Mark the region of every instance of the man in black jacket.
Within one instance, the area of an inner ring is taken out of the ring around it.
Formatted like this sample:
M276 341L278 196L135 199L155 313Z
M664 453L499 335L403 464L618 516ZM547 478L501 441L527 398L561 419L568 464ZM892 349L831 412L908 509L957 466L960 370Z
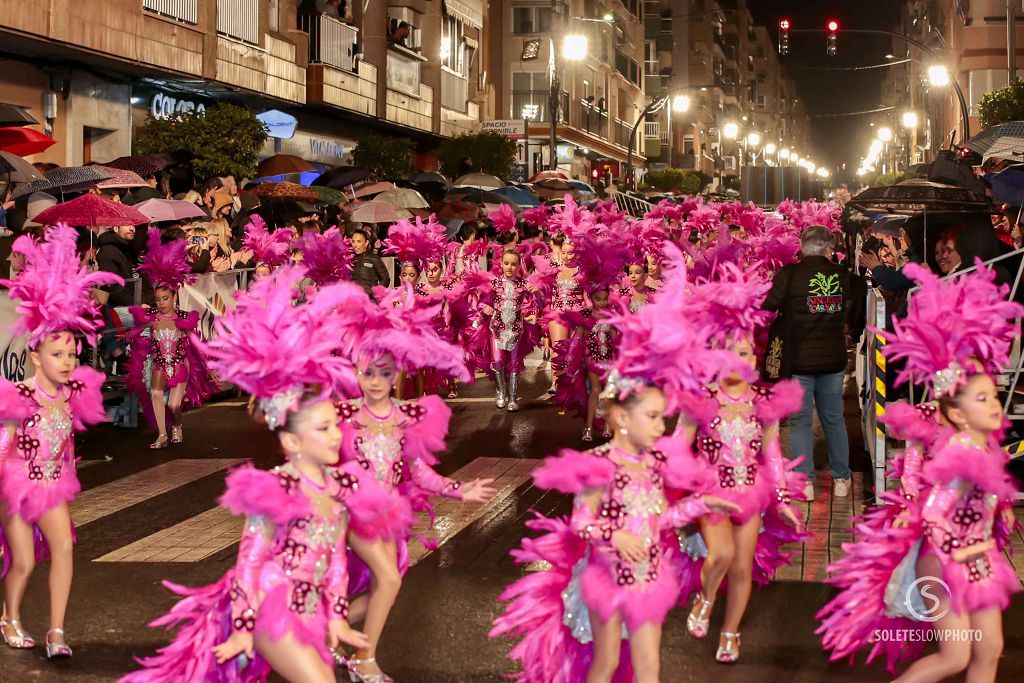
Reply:
M792 457L804 457L799 469L813 481L814 471L812 425L815 405L826 436L835 496L848 496L851 473L849 466L849 442L843 414L843 391L847 354L847 335L858 339L865 325L864 290L852 281L848 271L832 261L834 242L833 234L824 226L810 226L801 236L802 260L780 269L764 304L766 310L778 312L782 320L783 374L795 377L804 389L803 407L790 420L790 444ZM812 501L814 496L813 484L808 484L806 492Z
M125 280L126 285L109 285L102 288L109 293L107 305L114 309L125 326L130 326L132 321L128 311L129 306L135 305L132 288L127 282L133 277L137 262L137 257L131 243L135 235L135 226L119 226L100 234L96 241L96 258L98 270L117 274Z

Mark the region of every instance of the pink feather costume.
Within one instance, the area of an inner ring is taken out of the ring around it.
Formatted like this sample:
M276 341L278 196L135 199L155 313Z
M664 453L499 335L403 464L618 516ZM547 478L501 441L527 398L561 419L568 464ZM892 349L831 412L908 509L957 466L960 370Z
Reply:
M150 400L153 372L160 371L166 379L166 388L170 389L184 383L186 387L183 408L199 408L205 400L219 391L220 387L207 368L205 357L191 340L199 325L199 313L176 310L170 317L139 307L131 307L135 323L127 336L131 351L129 358L126 385L140 399L147 422L154 429L157 425ZM180 287L194 279L186 259L186 245L184 239L162 245L159 231L150 231L148 238L148 251L143 257L138 271L150 281L154 289L166 288L176 293Z
M529 279L520 275L507 279L502 273L490 277L487 288L480 298L478 308L483 323L479 328L472 343L486 349L485 356L490 363L490 369L500 368L504 372L520 373L525 369L525 358L540 342L540 329L537 324L526 321L527 317L537 314L542 308L541 296L529 290ZM488 305L494 312L488 316L482 309Z
M605 621L620 612L625 628L632 631L647 623L662 623L678 596L678 547L673 530L709 512L700 496L687 496L669 505L664 486L690 489L692 479L701 479L701 465L693 458L675 458L656 448L635 456L608 444L583 452L565 449L556 457L550 457L533 473L536 486L576 495L570 520L540 517L527 525L546 534L523 540L521 550L512 551L518 564L547 561L552 567L522 578L506 588L500 599L508 603L503 614L496 618L490 636L524 636L509 655L524 669L514 679L523 683L578 683L585 680L594 654L588 613L593 610ZM620 529L638 535L649 549L649 560L637 563L625 559L611 545L612 534ZM614 680L623 682L632 680L627 641ZM585 494L601 491L597 509L591 507Z

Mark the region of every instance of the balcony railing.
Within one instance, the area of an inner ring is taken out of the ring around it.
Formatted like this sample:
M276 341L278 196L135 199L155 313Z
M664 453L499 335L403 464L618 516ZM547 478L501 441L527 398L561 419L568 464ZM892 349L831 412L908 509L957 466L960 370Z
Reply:
M199 0L143 0L143 8L147 10L169 18L188 23L194 24L198 24L198 4Z
M468 80L463 77L442 68L441 77L441 102L442 106L448 109L464 113L467 111L468 99Z
M301 16L301 28L309 34L309 62L324 64L346 71L356 73L357 69L355 58L358 40L358 30L354 27L344 23L337 19L326 15L305 15Z
M645 138L652 139L661 139L660 121L644 121L644 132Z
M217 0L217 33L255 45L260 45L259 17L260 13L260 0Z
M577 128L584 130L593 135L603 138L607 138L608 132L608 116L607 111L602 111L584 101L580 101L576 112L577 116L573 124Z
M613 138L614 142L620 146L625 148L629 147L630 138L632 133L633 124L628 123L620 119L616 118L614 121L615 134ZM638 141L634 139L634 149L636 149Z
M535 122L545 122L550 123L550 109L549 104L550 90L533 90L529 91L512 91L512 107L509 118L516 119L521 119L524 105L537 105L537 116L531 120ZM567 112L569 102L568 93L563 91L559 111L559 123L568 123Z

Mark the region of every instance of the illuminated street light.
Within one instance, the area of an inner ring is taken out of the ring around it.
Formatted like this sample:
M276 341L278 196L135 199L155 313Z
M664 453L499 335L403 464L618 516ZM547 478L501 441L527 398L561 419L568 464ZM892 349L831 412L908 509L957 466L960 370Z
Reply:
M613 22L615 17L614 18L614 14L607 12L602 15L602 20L606 22Z
M879 139L875 139L877 140L873 140L870 146L870 154L877 156L881 152L883 148L883 142Z
M915 111L905 111L902 116L902 124L905 128L912 129L917 127L918 123L918 117Z
M684 112L689 110L691 102L689 97L684 95L677 95L672 98L671 105L673 112Z
M950 75L948 69L943 65L932 65L927 69L929 83L933 86L938 87L943 87L949 85L950 81Z
M822 178L828 178L830 174L827 168L821 167L816 170L816 174Z
M783 147L779 152L779 157L784 160L790 159L791 153L790 148Z
M736 139L739 134L739 125L734 122L728 122L723 125L722 134L725 138L730 139Z
M878 139L882 142L891 142L893 135L892 130L888 127L882 127L878 129Z
M588 47L588 41L586 35L574 34L564 36L562 48L562 54L565 59L569 61L580 61L586 58Z
M766 154L772 155L776 153L777 147L775 143L770 142L765 145L764 150Z
M755 131L751 131L747 136L746 140L748 145L754 147L758 147L761 142L761 134Z

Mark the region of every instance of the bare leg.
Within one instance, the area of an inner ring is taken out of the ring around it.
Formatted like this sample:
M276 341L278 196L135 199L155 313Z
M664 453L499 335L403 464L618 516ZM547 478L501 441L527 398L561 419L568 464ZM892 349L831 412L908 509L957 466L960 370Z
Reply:
M734 555L733 560L728 570L727 602L722 630L731 633L737 633L751 594L752 568L760 523L760 515L755 515L741 526L733 527Z
M164 401L164 392L166 388L167 381L163 372L159 370L153 369L151 392L152 408L160 437L166 437L167 433L166 420L166 409Z
M630 649L631 661L634 671L634 677L635 683L658 683L660 674L660 647L662 628L661 624L647 623L630 633Z
M610 683L615 672L618 667L621 649L621 636L622 620L620 615L615 614L607 622L603 622L592 610L590 616L594 647L594 657L587 675L586 683Z
M11 556L11 566L4 580L4 619L21 621L20 607L27 588L27 584L35 565L33 533L33 527L17 515L10 515L0 503L0 519ZM7 628L7 634L10 638L15 635L13 629Z
M997 608L991 608L969 614L970 626L980 632L980 638L972 643L972 652L971 661L968 667L966 677L967 683L992 683L996 680L999 658L1003 650L1004 644L1002 622L1002 612Z
M45 513L40 519L38 525L48 545L51 555L49 577L50 603L50 629L63 629L73 576L73 543L71 518L67 504L61 504ZM51 642L60 642L64 639L59 635L54 634L51 638Z
M397 550L395 542L369 541L360 537L354 533L349 533L349 543L352 549L368 567L372 573L372 577L368 600L362 603L358 598L350 611L350 623L356 623L364 616L363 631L368 637L369 647L355 651L355 659L370 659L376 657L376 649L391 609L401 588L402 579L397 567ZM380 673L380 668L372 664L357 667L359 671L366 674Z
M554 389L559 374L554 370L554 361L556 353L557 343L568 338L568 328L556 322L551 322L549 325L549 330L552 359L552 381L551 388Z
M168 405L172 418L172 425L175 427L180 427L182 422L183 404L186 388L186 384L183 382L170 389Z
M713 525L708 517L704 517L699 520L699 528L708 549L708 554L704 561L701 573L701 579L702 591L706 599L714 601L723 578L733 562L736 550L733 539L733 525L729 519L722 519Z
M279 675L293 683L332 683L336 681L333 670L313 647L298 642L289 632L278 640L273 640L261 635L254 636L254 648Z
M966 640L945 639L940 641L938 652L921 658L910 667L893 683L932 683L943 680L965 670L971 662L971 643ZM946 591L932 582L928 582L931 586L931 594L941 601L935 613L946 612L944 616L933 623L933 630L956 629L967 629L972 626L968 615L956 615L949 609L949 597ZM941 576L941 566L936 556L926 556L918 560L917 566L918 576Z

